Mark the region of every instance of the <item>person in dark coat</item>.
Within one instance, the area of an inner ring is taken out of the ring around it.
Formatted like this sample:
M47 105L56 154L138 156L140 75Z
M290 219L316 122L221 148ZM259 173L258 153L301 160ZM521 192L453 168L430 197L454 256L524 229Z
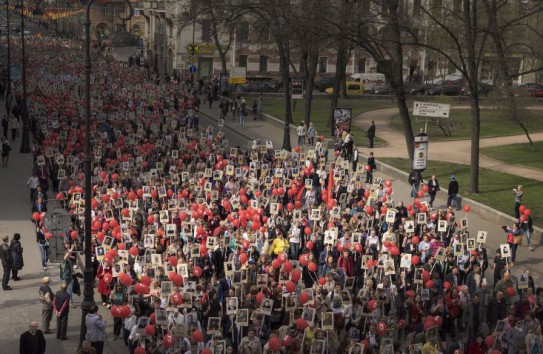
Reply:
M0 256L2 261L3 271L2 286L3 290L12 290L12 288L8 285L13 262L12 259L12 254L9 243L8 244L9 238L8 236L4 236L2 245L0 247Z
M65 340L69 339L66 336L67 331L69 310L70 295L67 291L68 285L64 282L63 282L59 291L55 294L53 302L53 306L57 320L57 339Z
M10 245L11 250L12 254L12 280L17 281L22 280L18 275L18 271L22 269L24 265L23 256L23 248L20 242L21 235L19 233L15 233Z
M46 342L42 331L38 329L38 325L36 321L32 321L29 326L29 330L21 334L20 339L20 354L44 354L46 350Z

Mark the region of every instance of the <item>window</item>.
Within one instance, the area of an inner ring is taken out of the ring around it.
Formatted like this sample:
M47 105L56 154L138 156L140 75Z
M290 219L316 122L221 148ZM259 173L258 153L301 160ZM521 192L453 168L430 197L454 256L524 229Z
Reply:
M366 58L364 57L360 58L359 57L358 64L358 68L357 72L360 73L365 73L366 71Z
M113 7L112 11L113 10L112 16L113 15L115 18L118 14L119 10L117 7Z
M239 55L238 60L238 67L247 67L248 57L247 55Z
M269 42L270 40L270 31L268 26L262 28L260 33L259 40L261 42Z
M327 57L320 57L319 59L319 63L318 67L319 73L326 73L327 71Z
M248 41L249 37L249 24L247 21L243 21L239 24L237 36L237 40L244 41Z
M105 16L109 16L109 6L104 6L103 9L103 15Z
M201 24L202 28L201 33L201 40L204 41L210 41L211 39L211 20L207 19L204 19Z
M266 56L260 56L259 65L259 72L262 73L266 73L268 70L268 57Z

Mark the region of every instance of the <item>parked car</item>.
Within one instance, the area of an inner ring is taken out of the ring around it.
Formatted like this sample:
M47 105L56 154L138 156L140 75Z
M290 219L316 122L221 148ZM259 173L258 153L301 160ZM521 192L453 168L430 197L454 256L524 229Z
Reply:
M347 95L352 95L363 94L364 92L364 84L360 82L357 82L350 81L346 82L347 91ZM324 91L328 94L333 94L333 87L329 88Z
M430 85L418 84L414 84L409 88L410 89L405 91L412 95L426 95L428 90L432 88L434 86Z
M315 81L315 89L316 89L320 92L324 92L329 88L333 87L335 83L336 82L335 77L321 77Z
M431 88L427 90L427 94L430 95L438 95L455 96L459 95L462 93L462 89L460 86L456 85L445 84L445 85L440 84L436 84Z
M479 85L479 95L482 96L487 96L490 92L494 90L494 86L489 84L481 83ZM462 94L469 96L471 93L469 86L466 85L463 90Z
M392 91L390 85L387 83L381 83L373 86L374 87L366 92L366 93L375 94L379 94L388 95L392 93Z
M240 86L242 92L254 92L271 93L278 92L276 87L272 86L270 83L264 82L250 82L246 84Z
M543 98L543 84L529 83L530 84L526 84L518 85L518 86L514 88L515 96L520 96L534 98Z

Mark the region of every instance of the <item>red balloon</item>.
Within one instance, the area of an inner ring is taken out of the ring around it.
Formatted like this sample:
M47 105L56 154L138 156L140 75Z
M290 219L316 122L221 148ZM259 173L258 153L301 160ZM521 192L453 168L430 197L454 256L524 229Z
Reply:
M156 331L155 325L149 324L145 326L145 331L146 335L153 337L155 335Z
M378 322L380 323L377 323L376 328L377 333L382 336L382 335L386 334L387 330L387 326L386 323L382 322Z
M198 266L197 266L193 268L193 275L199 278L202 274L202 268Z
M269 340L268 345L271 350L275 352L279 351L281 348L281 342L279 338L277 337L271 337Z
M112 274L108 273L105 273L103 277L103 279L106 284L110 284L111 283L113 279Z
M247 254L243 253L242 252L239 256L239 261L242 265L246 263L248 261L248 257Z
M273 269L278 269L281 265L281 261L280 263L279 259L275 258L277 259L275 259L272 261L272 265Z
M317 266L314 262L310 262L308 266L308 269L313 272L315 272L317 270Z
M310 295L306 292L304 291L300 293L299 300L300 304L303 305L309 301L310 299Z
M139 253L138 249L136 248L138 247L132 246L129 251L132 256L136 257Z
M431 273L425 270L424 269L421 275L421 279L422 277L423 282L427 282L429 281L431 277Z
M175 343L175 338L173 334L168 332L163 338L163 344L164 348L168 349L173 347Z
M301 274L300 270L296 269L294 269L291 273L291 280L294 282L298 282L301 278Z
M361 253L363 249L362 245L359 243L355 243L353 246L356 252Z
M141 283L147 286L150 286L152 281L150 277L146 275L143 275L141 279Z
M260 305L263 301L265 299L265 295L262 291L258 293L257 294L255 298L256 302Z
M282 345L289 348L292 343L292 338L291 336L287 334L288 335L284 335L282 341Z
M531 214L531 213L530 209L525 209L523 213L523 215L528 216L532 215Z
M321 285L325 285L326 283L326 278L322 277L321 276L318 280L318 283Z
M397 256L401 253L400 252L398 248L394 246L395 247L391 247L389 250L392 256Z
M306 243L306 247L308 250L312 250L314 245L313 246L313 242L311 241L307 241Z
M420 242L420 240L418 236L413 236L412 239L412 243L416 245L418 245Z
M464 208L463 208L466 213L469 213L471 209L469 205L465 205Z
M308 263L308 256L307 254L303 254L299 256L299 259L300 263L302 266L306 266Z
M146 350L143 347L139 346L135 348L134 353L135 354L146 354Z
M420 257L415 255L414 254L411 258L411 261L413 265L416 265L420 263Z
M287 281L285 285L286 290L290 293L292 293L296 291L296 286L294 282L292 281Z
M368 308L370 311L374 311L377 307L377 304L376 300L370 300L368 303Z
M204 337L202 332L198 330L196 330L192 332L192 339L197 342L202 342L204 341Z
M429 328L436 326L436 323L435 323L433 318L431 316L430 319L426 320L423 327L426 332Z
M386 187L390 187L392 186L392 182L390 180L386 180L384 183Z
M527 208L523 205L520 205L519 210L519 211L522 215L526 209Z
M425 285L426 285L427 288L429 288L433 287L433 281L429 280L430 281L427 281Z
M399 324L400 328L404 329L406 328L408 324L406 320L405 319L401 319L400 321L399 319Z
M72 240L76 240L78 237L78 232L74 230L74 232L73 230L70 234L70 236Z
M309 227L305 227L304 231L305 235L310 235L312 231L313 230Z
M298 328L298 329L302 330L302 331L306 329L308 325L307 326L307 321L303 318L300 318L296 319L295 323Z
M293 264L289 261L288 261L283 264L283 270L288 273L290 273L293 269Z
M34 212L32 215L33 220L36 221L40 220L40 213L38 212Z
M514 297L516 293L515 289L512 287L508 287L506 290L506 292L507 296L512 297Z
M121 318L122 316L122 307L116 306L112 306L111 310L110 311L112 316L116 318Z

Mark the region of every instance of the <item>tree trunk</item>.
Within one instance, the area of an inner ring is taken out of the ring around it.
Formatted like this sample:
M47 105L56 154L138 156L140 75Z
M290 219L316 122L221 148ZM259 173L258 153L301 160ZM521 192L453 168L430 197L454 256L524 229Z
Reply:
M336 63L336 68L335 79L331 101L330 108L329 118L327 126L332 129L334 124L333 109L338 106L339 96L341 85L345 78L345 70L344 59L346 55L347 51L347 44L345 40L341 39L338 44ZM343 91L345 88L343 84Z
M307 66L307 72L305 94L305 112L304 120L306 127L309 127L312 106L313 94L313 90L315 83L315 79L318 60L318 51L310 50L308 57Z
M289 76L289 57L288 44L285 45L284 40L278 38L277 41L279 55L281 76L282 78L285 103L285 112L283 146L282 148L288 151L291 151L290 133L290 123L292 122L291 109L291 98Z
M473 92L470 98L471 114L471 163L470 186L470 192L474 194L479 192L479 155L480 133L480 117L479 98L477 94L473 95Z

